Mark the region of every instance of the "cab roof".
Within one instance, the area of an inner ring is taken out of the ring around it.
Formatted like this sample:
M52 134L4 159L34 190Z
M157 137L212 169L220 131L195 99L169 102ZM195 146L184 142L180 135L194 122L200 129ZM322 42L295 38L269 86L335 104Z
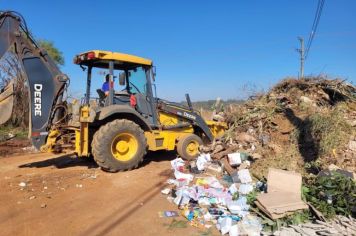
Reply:
M132 55L116 52L97 50L93 50L85 52L79 54L74 57L74 63L80 65L90 66L102 68L109 68L109 61L114 61L114 69L127 69L134 68L138 66L152 66L152 61L148 59Z

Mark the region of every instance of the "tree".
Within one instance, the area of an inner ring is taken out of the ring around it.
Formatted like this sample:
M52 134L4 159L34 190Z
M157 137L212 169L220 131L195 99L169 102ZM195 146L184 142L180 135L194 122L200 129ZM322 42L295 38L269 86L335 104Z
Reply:
M37 42L40 47L45 49L49 55L57 64L58 65L64 65L65 62L64 59L62 52L58 49L57 49L52 41L44 40L38 40L38 42Z

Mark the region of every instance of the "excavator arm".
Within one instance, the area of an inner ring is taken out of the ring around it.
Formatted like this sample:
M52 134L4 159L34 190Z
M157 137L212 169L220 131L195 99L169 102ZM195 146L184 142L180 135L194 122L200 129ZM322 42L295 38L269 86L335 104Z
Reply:
M21 64L28 81L30 116L30 123L29 125L30 135L33 145L38 149L45 144L49 131L53 125L58 124L63 120L63 112L60 111L64 106L62 101L64 92L69 81L68 77L62 73L56 64L46 52L46 51L40 48L32 37L22 16L18 13L10 11L0 12L0 59L10 50L15 54ZM10 89L5 89L0 95L0 100L3 96L4 101L0 101L0 115L5 117L0 118L1 123L5 122L10 118L7 112L11 106L10 104L13 100Z

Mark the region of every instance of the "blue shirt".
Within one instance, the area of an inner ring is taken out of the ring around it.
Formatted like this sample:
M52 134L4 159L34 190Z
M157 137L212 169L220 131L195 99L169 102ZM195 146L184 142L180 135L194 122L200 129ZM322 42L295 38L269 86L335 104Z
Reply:
M104 82L102 86L102 91L104 92L108 92L110 90L109 86L109 82Z

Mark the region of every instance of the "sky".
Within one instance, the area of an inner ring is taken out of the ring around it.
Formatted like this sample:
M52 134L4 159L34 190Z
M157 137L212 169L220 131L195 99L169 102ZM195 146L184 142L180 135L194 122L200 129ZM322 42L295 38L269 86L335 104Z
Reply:
M252 91L265 91L282 79L288 76L298 76L300 63L296 49L300 46L297 37L302 36L307 41L312 26L318 0L244 0L219 1L197 0L193 1L183 0L140 1L126 0L89 1L79 0L0 0L0 10L18 10L25 18L28 26L35 37L52 41L63 53L66 63L60 69L71 78L71 93L75 96L84 95L86 75L78 66L72 63L74 55L86 51L96 49L128 53L152 59L157 68L156 84L158 97L173 101L184 101L184 93L189 93L193 101L213 99L220 97L224 99L237 99L244 98ZM305 75L326 74L331 77L341 77L355 84L356 80L356 0L326 0L318 28L305 65ZM100 87L104 77L98 73L94 75L93 87Z

